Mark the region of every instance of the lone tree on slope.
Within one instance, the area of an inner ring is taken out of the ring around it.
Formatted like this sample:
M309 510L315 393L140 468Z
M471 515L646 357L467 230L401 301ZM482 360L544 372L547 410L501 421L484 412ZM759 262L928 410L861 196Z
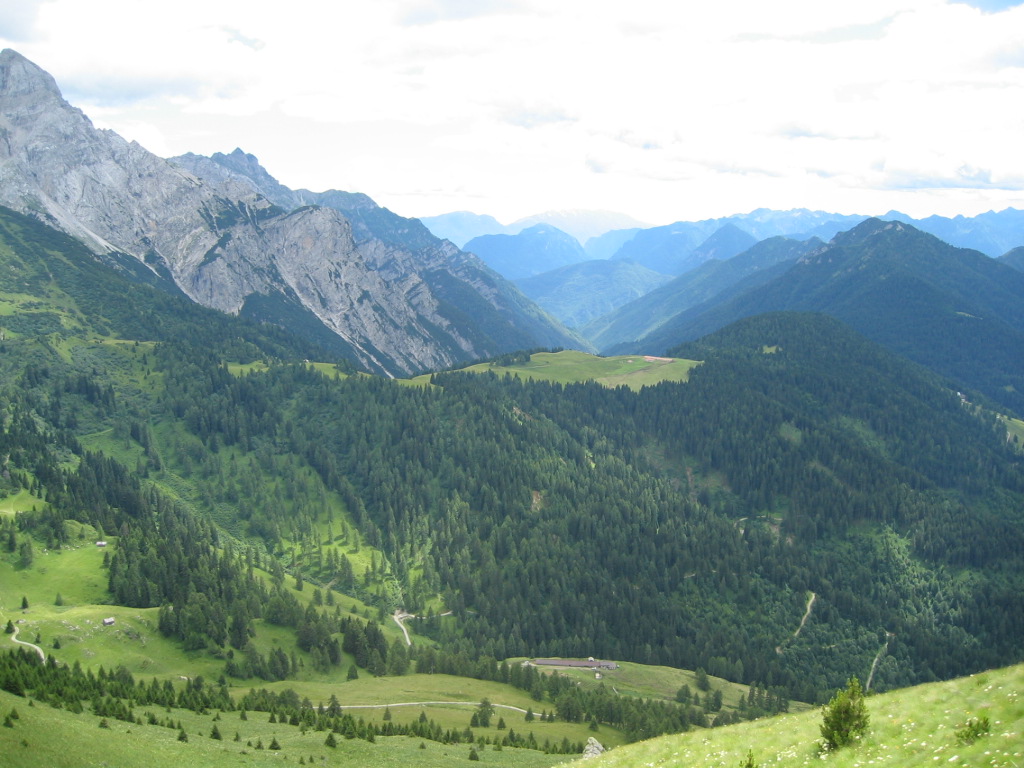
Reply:
M863 692L857 677L850 677L846 689L837 691L830 701L823 709L823 719L820 729L826 751L833 751L851 743L865 733L868 727L869 719Z

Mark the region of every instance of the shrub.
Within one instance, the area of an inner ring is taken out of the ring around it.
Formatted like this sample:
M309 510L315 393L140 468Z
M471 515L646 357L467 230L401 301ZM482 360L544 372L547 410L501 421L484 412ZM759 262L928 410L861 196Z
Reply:
M972 718L966 722L963 728L956 731L956 737L959 744L964 746L972 744L982 736L990 733L990 722L988 717L984 715L978 718Z
M858 679L853 676L848 682L846 689L837 691L830 701L823 709L823 722L819 728L824 741L824 750L832 751L849 744L866 732L869 720L863 692Z

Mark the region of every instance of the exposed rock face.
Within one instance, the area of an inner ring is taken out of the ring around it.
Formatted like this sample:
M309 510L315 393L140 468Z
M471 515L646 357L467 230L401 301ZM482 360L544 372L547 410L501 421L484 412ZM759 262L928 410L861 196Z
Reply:
M582 754L583 758L590 758L600 756L606 749L593 737L589 737Z
M34 216L78 238L98 252L118 251L130 254L171 279L193 300L226 312L247 314L296 327L325 327L342 339L348 355L371 370L396 375L530 346L579 346L581 342L474 258L429 235L413 249L406 242L415 228L390 221L409 222L379 208L366 196L330 192L359 213L349 217L336 207L294 207L319 203L313 193L291 191L275 182L250 156L241 156L259 180L203 157L191 164L163 160L112 132L97 130L85 115L64 101L52 77L12 50L0 52L0 204ZM391 223L395 237L380 238L373 232L378 219Z

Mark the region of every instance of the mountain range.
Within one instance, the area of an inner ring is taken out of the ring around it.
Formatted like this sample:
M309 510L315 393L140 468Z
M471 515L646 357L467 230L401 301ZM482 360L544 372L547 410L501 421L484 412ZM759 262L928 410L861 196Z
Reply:
M587 336L586 324L615 311L619 307L647 295L672 278L627 260L596 259L571 264L515 281L522 291L546 310L570 327L579 329L582 335Z
M619 310L620 324L612 327L628 334L628 318L654 315L662 319L657 326L635 341L608 344L606 350L621 353L638 350L663 352L685 340L695 339L744 317L780 310L816 311L830 314L871 339L954 380L1020 412L1024 407L1024 311L1018 297L1024 292L1024 273L974 250L956 248L905 223L870 219L789 261L749 274L696 304L673 298L665 307L656 303L662 294L646 296Z
M589 248L589 241L609 232L630 229L639 229L649 226L625 214L607 211L577 209L549 211L528 216L517 220L505 226L490 215L461 211L432 216L424 216L419 219L437 236L449 240L462 247L475 237L487 235L515 235L527 228L539 224L544 224L555 227L573 237L583 246Z
M511 283L478 258L355 192L289 190L244 151L161 159L93 124L64 101L52 79L17 53L0 53L0 619L8 626L0 654L1 754L31 768L62 754L80 764L82 744L101 744L110 762L152 743L173 762L417 763L450 765L457 747L494 764L553 765L555 758L512 751L579 752L589 732L616 744L785 710L789 701L821 703L854 674L875 692L989 669L1024 659L1024 273L1018 248L996 257L949 244L905 221L772 213L603 235L589 252L550 222L505 238L513 267L537 255L514 247L536 235L540 251L560 241L570 263ZM526 296L527 292L625 356L599 360L580 351L531 352L524 347L585 345ZM609 669L544 672L537 658L608 659L634 676L630 689ZM680 274L660 273L627 257L629 244L648 243L647 259ZM992 677L971 680L972 702L987 700Z
M313 633L301 611L281 614L282 595L238 597L281 581L259 579L243 589L245 566L228 567L235 551L325 591L338 590L383 612L436 613L419 631L464 658L587 655L694 668L741 682L768 681L798 699L816 700L853 669L867 669L878 654L880 629L898 634L874 680L886 688L1012 660L1020 649L1020 456L990 407L959 394L943 379L819 313L777 313L745 318L678 350L690 363L686 377L635 389L598 386L582 353L552 382L525 382L508 374L508 365L543 366L546 355L509 355L500 377L484 362L469 372L436 373L415 386L307 360L315 344L284 329L204 308L163 285L140 285L136 259L101 264L81 243L22 214L0 208L0 388L8 403L0 497L21 514L11 543L12 516L0 514L0 574L13 567L20 548L74 546L79 525L104 531L117 556L104 580L108 607L161 611L161 636L225 663L225 615L271 624L287 656L297 630L296 662L273 672L258 661L267 638L246 649L245 619L238 618L225 673L234 679L308 677L299 664L333 676L342 656L331 647L338 623ZM929 237L892 222L845 237L845 247L902 236ZM220 568L203 567L218 531L232 544ZM807 606L808 590L816 596L815 618L797 642L791 635ZM188 568L179 563L181 545L197 559ZM438 626L440 608L454 612Z
M709 260L714 262L711 270L759 242L785 236L789 240L819 243L867 219L862 216L848 216L808 210L776 211L761 208L751 213L695 222L682 221L660 227L611 230L588 240L583 251L594 262L606 259L619 260L631 265L614 270L623 282L620 289L607 290L611 267L597 263L566 270L568 263L584 263L576 245L566 234L551 226L524 230L516 234L491 234L472 239L467 246L505 276L518 281L531 298L564 323L575 329L600 349L645 335L670 317L707 298L701 291L691 292L686 288L692 281L703 282L705 272L689 275ZM998 256L1007 245L1024 239L1024 219L1013 209L969 218L946 219L934 216L917 222L895 211L885 218L902 221L956 244L985 250L989 255ZM641 290L652 290L668 280L649 279L651 274L686 277L669 290L679 298L671 301L663 291L644 299ZM731 273L738 279L743 269L738 263L722 271L712 285ZM1008 264L1015 263L1012 249L1005 254ZM638 324L623 319L623 314L637 318ZM747 258L757 262L757 253Z
M619 344L644 338L679 314L737 287L769 280L777 271L778 265L792 260L823 244L816 238L805 241L776 236L759 242L742 253L723 260L715 258L709 259L696 268L676 277L649 293L591 320L579 330L600 349L612 348Z
M291 192L272 179L252 157L239 152L208 159L191 156L166 161L108 131L96 130L86 116L63 100L54 79L16 52L6 49L0 56L0 123L5 139L0 150L0 202L71 234L99 254L128 253L202 305L299 329L334 354L340 354L373 371L392 375L433 368L525 347L586 345L476 258L433 236L418 221L399 218L361 194Z
M524 229L516 235L493 234L475 237L464 246L465 250L478 256L489 266L504 277L513 280L529 277L555 269L587 260L587 255L576 239L559 229L548 224L535 224Z
M635 259L635 253L665 248L676 239L696 244L724 226L732 225L758 240L779 236L801 239L816 237L825 241L871 216L840 214L805 209L777 210L762 208L747 213L696 221L681 220L670 224L651 227L633 223L616 226L618 219L612 214L591 217L593 225L582 238L571 223L561 224L567 217L556 212L544 213L525 218L506 227L490 216L463 212L421 218L422 222L438 235L459 243L464 243L476 236L488 234L516 234L531 223L547 223L575 236L592 258L611 258L640 232L647 232L621 256ZM1021 244L1024 239L1024 212L1010 208L1001 211L991 211L971 217L960 215L951 218L933 215L918 220L898 211L891 211L877 217L908 223L953 245L974 249L993 257L998 257Z

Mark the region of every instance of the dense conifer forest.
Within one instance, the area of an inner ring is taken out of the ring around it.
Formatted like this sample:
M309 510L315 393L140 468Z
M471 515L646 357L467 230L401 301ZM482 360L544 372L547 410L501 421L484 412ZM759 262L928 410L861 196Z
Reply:
M1024 476L1020 455L998 414L954 385L864 340L833 319L807 314L779 314L746 319L675 353L702 362L684 383L663 383L637 392L590 383L550 384L451 371L420 386L363 375L286 332L224 317L102 266L75 244L14 214L3 214L5 301L15 309L1 320L0 381L3 396L0 492L28 491L38 504L2 521L0 540L12 556L65 546L80 523L117 539L105 567L111 602L160 609L159 630L189 650L216 654L227 677L287 680L300 664L286 652L260 653L247 643L256 619L294 631L303 662L328 670L349 654L374 675L444 667L471 676L500 676L502 660L524 656L595 656L690 668L808 702L822 700L851 675L872 672L875 690L948 677L1021 659L1024 630ZM562 700L562 716L616 716L637 736L685 727L697 719L684 704L631 721L606 702ZM385 642L375 623L399 608L422 617L414 649ZM357 597L379 612L363 621L341 618L335 593ZM348 558L361 547L373 548L373 563L360 573ZM319 591L305 608L285 586ZM565 691L539 691L551 707Z

